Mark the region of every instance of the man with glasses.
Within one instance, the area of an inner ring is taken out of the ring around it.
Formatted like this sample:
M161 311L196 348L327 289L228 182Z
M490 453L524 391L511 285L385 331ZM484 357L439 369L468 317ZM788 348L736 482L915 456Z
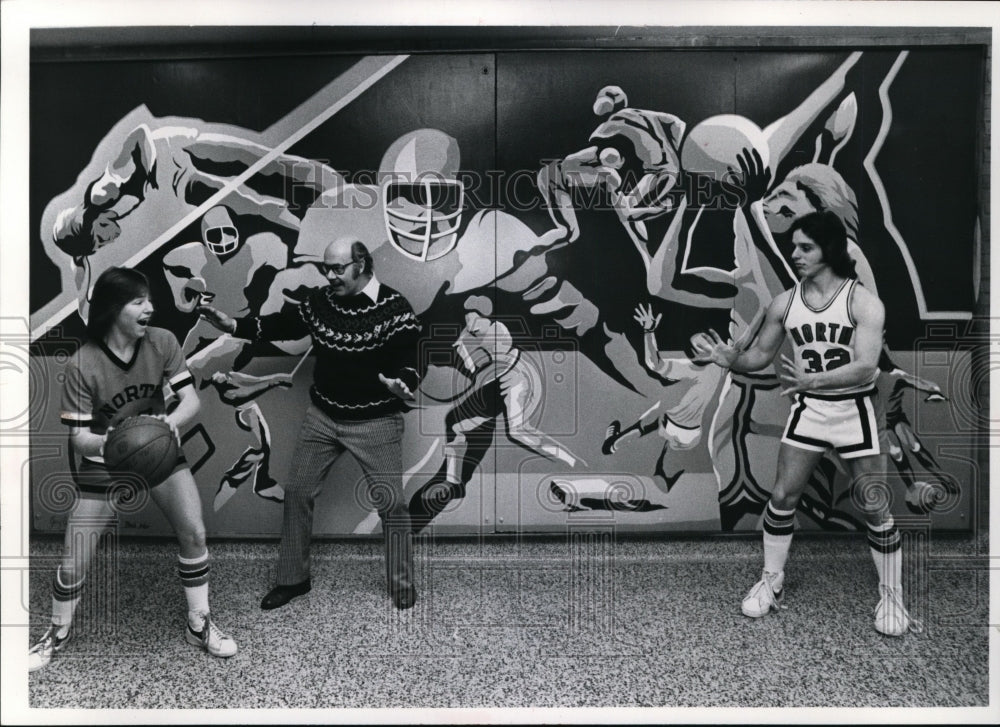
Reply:
M286 485L282 531L276 586L261 601L262 610L277 608L311 589L309 552L315 499L334 462L346 451L353 455L362 469L372 502L377 506L383 524L389 592L397 609L412 608L417 598L413 582L410 519L403 496L401 447L404 401L412 399L420 380L417 344L421 325L406 298L374 277L372 256L360 240L348 237L335 240L325 250L321 269L329 284L310 293L300 305L265 316L249 315L236 320L212 305L199 305L199 313L211 324L235 337L259 341L311 337L316 358L310 406L305 415Z

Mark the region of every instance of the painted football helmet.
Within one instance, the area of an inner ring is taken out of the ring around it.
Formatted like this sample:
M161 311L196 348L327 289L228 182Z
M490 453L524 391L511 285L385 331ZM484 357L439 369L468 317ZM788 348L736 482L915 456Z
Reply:
M226 207L219 206L209 209L202 218L201 227L202 241L213 254L220 257L235 252L239 246L239 233Z
M406 256L424 263L441 257L456 247L464 202L463 182L456 178L460 162L460 153L457 140L436 129L420 129L401 136L390 146L383 157L379 175L383 205L383 216L389 241Z

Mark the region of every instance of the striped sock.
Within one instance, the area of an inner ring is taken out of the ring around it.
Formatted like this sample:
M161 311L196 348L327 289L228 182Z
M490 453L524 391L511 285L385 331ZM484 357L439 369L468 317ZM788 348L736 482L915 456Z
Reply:
M209 564L208 551L206 550L203 554L194 558L178 557L178 570L188 604L189 615L195 613L207 614L209 610L208 595L208 583L210 568Z
M65 585L62 580L62 570L60 565L53 578L52 615L52 623L58 626L67 627L72 624L75 611L81 599L81 593L86 576L81 576L76 584ZM60 628L58 632L58 636L62 637L69 628Z
M901 587L902 555L901 538L891 515L881 524L875 527L869 523L867 536L870 549L878 575L880 584L895 588Z
M777 574L782 572L786 563L793 535L793 523L795 510L778 510L770 500L766 506L763 523L764 567L765 572Z

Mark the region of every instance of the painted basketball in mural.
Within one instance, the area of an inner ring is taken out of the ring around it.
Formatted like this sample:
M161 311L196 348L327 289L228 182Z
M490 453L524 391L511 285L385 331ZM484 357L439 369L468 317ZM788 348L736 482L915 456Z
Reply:
M739 170L738 159L747 150L758 150L761 155L761 165L766 168L769 164L768 143L763 131L753 122L743 117L734 115L719 115L700 122L689 131L682 144L680 156L682 168L689 173L702 174L718 180L726 179Z

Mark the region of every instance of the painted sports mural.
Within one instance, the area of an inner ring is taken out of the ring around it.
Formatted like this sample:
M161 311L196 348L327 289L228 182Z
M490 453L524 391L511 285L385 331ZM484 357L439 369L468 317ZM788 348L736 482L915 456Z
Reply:
M967 529L978 482L972 438L971 318L978 296L979 233L977 135L983 92L979 48L870 51L619 51L36 63L31 68L31 297L33 526L60 532L73 502L69 474L75 465L58 411L63 365L82 340L92 283L108 266L135 266L151 281L156 324L177 335L203 404L199 422L183 433L183 448L201 492L210 535L279 533L284 478L309 394L313 362L309 339L253 343L219 331L197 315L205 302L236 318L282 311L328 281L318 267L331 240L357 236L373 253L375 275L409 299L423 326L420 360L427 373L406 416L404 484L416 525L442 532L562 531L574 523L659 532L756 530L774 478L777 449L790 406L775 368L744 375L692 360L691 335L711 329L738 345L752 340L773 297L796 283L788 228L812 210L832 210L844 224L860 281L886 303L886 332L879 377L888 488L894 512L928 518L941 529ZM316 531L323 534L369 534L381 526L356 464L342 457L317 503ZM814 473L796 515L801 528L850 531L864 522L841 460L829 454ZM130 511L122 509L123 533L169 533L154 508ZM816 329L801 334L833 340L851 331Z

